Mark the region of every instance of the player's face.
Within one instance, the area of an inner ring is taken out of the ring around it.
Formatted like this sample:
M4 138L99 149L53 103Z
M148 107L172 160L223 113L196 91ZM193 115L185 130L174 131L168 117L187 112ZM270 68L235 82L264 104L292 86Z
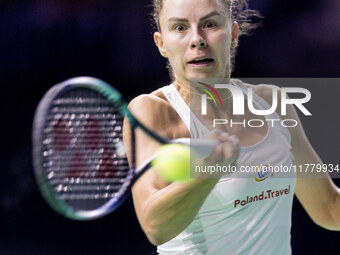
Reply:
M227 10L223 10L219 5L219 0L163 0L163 7L159 17L160 29L160 33L156 32L154 36L155 41L162 55L168 58L174 72L176 79L189 81L193 79L202 79L212 77L220 77L225 78L229 76L230 51L232 36L237 37L237 33L233 30L231 21Z

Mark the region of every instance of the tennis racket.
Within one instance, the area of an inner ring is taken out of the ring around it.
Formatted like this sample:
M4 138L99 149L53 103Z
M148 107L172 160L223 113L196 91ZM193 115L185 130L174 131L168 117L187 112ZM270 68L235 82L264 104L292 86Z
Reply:
M54 210L69 218L79 220L88 220L98 218L111 212L121 205L130 193L130 189L136 179L144 173L150 167L153 157L146 161L137 169L135 165L136 160L135 141L135 129L139 128L161 144L172 143L175 142L160 136L143 126L132 114L127 108L127 104L119 92L104 81L90 77L77 77L65 81L54 86L44 95L37 108L34 119L32 136L33 142L33 164L38 185L44 198ZM191 144L200 155L209 155L217 144L216 140L200 141ZM129 122L130 130L129 134L130 138L129 151L131 157L129 166L126 154L126 149L123 143L123 122L125 115ZM177 143L184 143L178 139Z

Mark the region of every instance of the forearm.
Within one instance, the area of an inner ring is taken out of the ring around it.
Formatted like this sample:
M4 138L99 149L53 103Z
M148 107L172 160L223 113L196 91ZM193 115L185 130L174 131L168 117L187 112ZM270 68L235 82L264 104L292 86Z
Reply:
M311 146L309 144L303 149L293 150L296 159L296 163L299 167L297 183L295 193L303 206L313 221L318 225L326 229L333 230L340 230L340 193L339 188L335 185L327 172L317 170L308 166L312 165L317 166L322 166L323 164L321 160Z
M330 207L329 209L330 213L330 219L331 217L330 223L329 225L323 226L323 227L327 229L336 231L340 231L340 189L332 182L334 193L333 198L334 196L333 202Z
M141 217L142 217L141 223L145 233L153 244L158 245L163 243L173 238L183 231L192 221L201 207L205 199L217 183L218 179L205 179L193 179L186 183L180 183L176 182L156 192L151 196L149 198L142 209Z

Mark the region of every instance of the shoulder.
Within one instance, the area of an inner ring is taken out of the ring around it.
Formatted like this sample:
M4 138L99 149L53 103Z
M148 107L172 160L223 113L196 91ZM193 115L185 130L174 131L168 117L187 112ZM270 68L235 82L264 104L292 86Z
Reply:
M163 98L154 93L146 94L142 94L132 99L128 106L128 107L130 111L134 111L134 115L141 115L141 113L145 113L149 111L153 112L160 108L168 107L169 103Z
M273 95L277 94L277 99L279 103L277 105L276 111L282 118L281 113L281 89L279 86L271 84L258 84L256 85L244 83L247 88L252 88L254 93L260 97L264 100L270 105L274 104L273 103Z
M293 120L297 123L295 127L288 127L288 129L291 135L292 139L292 140L301 139L302 137L305 138L305 136L302 124L300 119L294 107L294 105L290 104L286 104L286 114L283 115L281 111L281 88L278 86L270 84L260 84L256 85L246 84L245 83L246 87L250 87L253 88L254 93L256 94L267 102L270 106L273 105L273 96L276 91L277 95L277 106L276 111L279 116L283 119L289 119Z
M172 125L178 121L178 117L176 112L159 89L149 94L142 94L133 99L129 104L128 107L130 111L134 116L136 118L147 127L158 132L159 133L166 136L170 136L169 131Z
M274 92L276 91L279 101L280 101L281 95L280 90L281 92L281 88L279 86L271 84L258 84L256 85L244 83L247 88L252 88L255 94L259 96L271 105L272 104L273 96L273 90Z
M153 105L154 107L156 103L157 106L165 107L169 107L171 106L170 103L169 103L161 90L161 88L158 89L148 94L142 94L132 99L130 103L129 104L129 109L135 108L136 107L140 107L143 105L148 106Z
M158 119L162 116L158 116L157 114L172 110L172 106L171 105L167 100L161 91L159 89L149 94L142 94L132 99L128 106L129 110L132 112L135 117L139 117L143 118L148 117L153 117Z

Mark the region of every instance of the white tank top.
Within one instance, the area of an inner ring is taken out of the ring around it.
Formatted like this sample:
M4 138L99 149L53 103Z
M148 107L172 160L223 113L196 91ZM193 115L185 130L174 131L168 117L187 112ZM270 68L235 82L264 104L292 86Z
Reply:
M253 254L260 255L267 254L284 255L291 254L290 238L292 202L296 183L295 175L288 178L275 178L281 174L274 171L256 173L251 173L252 178L233 178L233 174L221 178L209 195L206 199L192 223L181 233L171 240L157 247L158 254L184 255L191 254L227 255L232 254ZM248 147L242 147L237 162L237 167L244 166L260 166L264 164L274 166L291 166L294 162L290 142L290 134L287 128L277 125L272 126L268 124L268 130L266 136L258 143ZM192 138L201 138L208 130L191 111L172 83L161 89L165 96L184 122L190 131ZM253 102L257 109L269 109L270 107L260 96L254 95ZM247 89L242 81L233 79L230 82L242 89L244 94ZM281 119L277 112L265 117L268 119Z

